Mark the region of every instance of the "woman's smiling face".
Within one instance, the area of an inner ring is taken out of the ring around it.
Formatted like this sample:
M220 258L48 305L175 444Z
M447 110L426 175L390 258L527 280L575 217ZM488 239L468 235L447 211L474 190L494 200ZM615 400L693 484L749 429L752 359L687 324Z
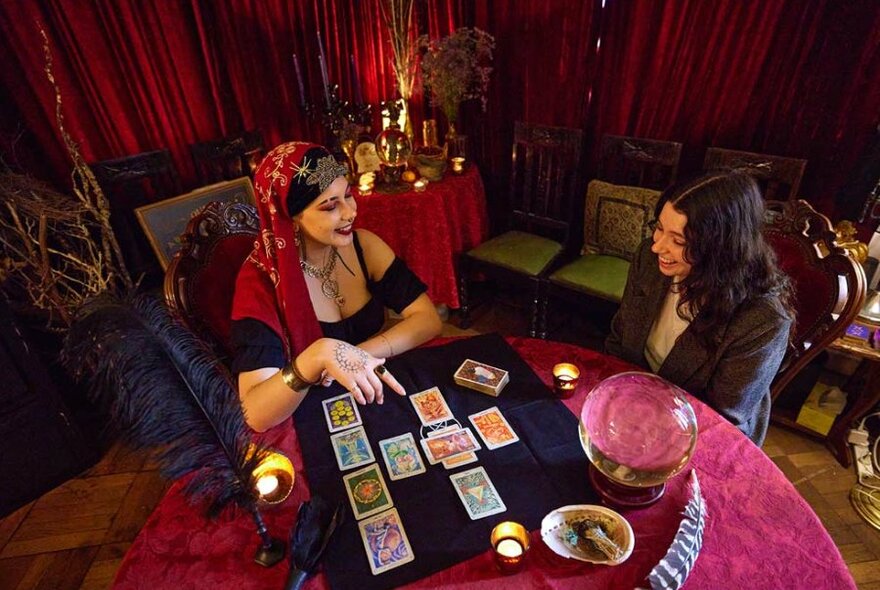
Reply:
M324 245L340 248L352 243L353 222L357 214L357 205L350 191L348 183L344 177L339 177L298 215L294 218L305 236L312 241Z
M671 203L667 202L663 206L653 233L653 244L650 250L658 255L658 261L660 272L664 275L683 279L691 272L691 265L685 258L686 245L685 230L687 223L687 216L675 209Z

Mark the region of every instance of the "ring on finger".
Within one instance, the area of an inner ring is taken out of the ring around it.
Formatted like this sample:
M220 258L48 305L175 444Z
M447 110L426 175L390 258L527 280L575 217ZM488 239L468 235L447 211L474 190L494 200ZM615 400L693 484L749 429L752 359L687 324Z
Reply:
M383 365L377 365L373 370L375 374L379 377L381 377L387 373L389 373L388 372L387 368Z

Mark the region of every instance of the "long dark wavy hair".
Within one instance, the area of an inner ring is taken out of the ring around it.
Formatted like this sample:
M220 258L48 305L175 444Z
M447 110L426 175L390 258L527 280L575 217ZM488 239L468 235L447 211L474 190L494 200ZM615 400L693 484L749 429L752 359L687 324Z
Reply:
M707 344L721 338L721 327L727 323L741 304L768 295L776 295L793 320L794 312L791 306L791 287L788 277L779 270L774 252L762 235L765 209L761 192L754 179L746 173L737 171L713 171L692 180L674 185L665 191L658 201L655 212L656 219L667 202L688 218L684 230L686 244L684 252L685 259L691 266L691 271L679 284L681 291L678 312L681 317L695 315L692 325L697 336Z

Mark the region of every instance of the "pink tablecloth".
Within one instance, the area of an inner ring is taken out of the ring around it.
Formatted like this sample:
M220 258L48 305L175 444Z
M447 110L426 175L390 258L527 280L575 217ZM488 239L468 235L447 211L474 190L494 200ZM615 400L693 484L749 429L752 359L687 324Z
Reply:
M385 240L397 255L401 257L428 287L428 294L436 305L442 303L452 308L459 308L456 265L458 255L478 245L486 238L488 226L484 188L479 172L475 166L469 166L461 176L447 174L442 181L430 183L424 192L409 191L401 194L380 194L360 195L353 186L359 208L356 226L372 231Z
M707 406L692 398L701 431L691 466L698 473L709 512L702 551L685 588L719 588L839 590L856 587L838 550L813 511L771 461L754 444ZM266 570L251 561L258 542L251 520L246 516L209 523L182 498L177 484L165 496L129 550L114 582L116 588L172 589L231 588L238 590L281 588L287 573L287 562ZM632 556L618 567L596 566L563 560L548 550L535 531L525 570L511 577L499 575L488 552L410 585L414 588L580 588L597 589L645 587L644 577L665 553L678 525L687 496L685 473L671 481L663 498L649 509L622 511L633 527L637 541ZM574 362L581 368L581 382L575 395L564 403L577 414L589 389L603 378L630 368L622 361L574 346L523 338L511 338L510 342L547 385L552 381L550 369L559 360ZM308 484L296 435L291 429L280 427L270 434L292 459L299 477L290 498L281 506L264 514L271 532L285 539L292 526L299 503L309 497ZM308 581L307 589L327 588L326 579L320 574Z

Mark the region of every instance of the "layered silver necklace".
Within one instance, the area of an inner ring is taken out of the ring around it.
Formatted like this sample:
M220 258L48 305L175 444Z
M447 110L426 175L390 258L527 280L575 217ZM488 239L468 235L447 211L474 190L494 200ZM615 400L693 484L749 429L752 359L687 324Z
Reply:
M341 294L338 282L335 278L334 273L337 261L338 253L335 247L331 247L329 260L320 268L310 264L303 259L300 260L301 269L308 275L321 281L321 292L323 296L334 301L339 308L343 307L345 300Z

